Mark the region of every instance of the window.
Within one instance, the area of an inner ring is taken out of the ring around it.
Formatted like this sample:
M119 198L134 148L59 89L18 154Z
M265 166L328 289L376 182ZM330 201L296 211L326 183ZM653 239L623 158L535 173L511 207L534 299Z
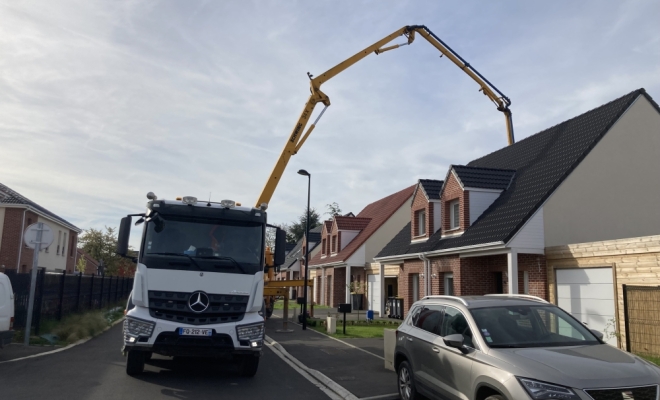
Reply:
M440 334L440 329L442 321L442 306L438 305L425 305L424 307L420 307L418 314L413 316L413 320L412 321L415 327L419 328L428 332L438 335Z
M58 236L57 249L56 254L58 255L60 254L60 250L61 240L62 230L58 231Z
M336 253L337 251L337 236L335 235L336 236L332 236L332 243L331 241L332 250L331 248L332 253Z
M450 210L450 229L455 229L459 228L460 224L459 222L460 220L460 204L458 200L455 201L450 203L449 212Z
M454 295L453 273L445 273L444 276L444 294L450 296Z
M426 234L426 214L425 210L420 210L416 212L417 218L416 217L417 225L417 232L416 236L421 236Z
M71 237L70 246L70 250L69 254L70 258L73 258L73 246L75 238L75 236L73 236Z
M412 292L412 301L414 302L418 301L420 297L419 288L419 274L412 274L411 276Z
M439 334L443 337L454 334L461 334L464 338L464 344L470 347L474 347L472 334L465 316L457 309L448 305L445 309L445 314L442 323L442 327Z
M326 245L327 245L326 240L324 237L322 240L322 255L326 255L327 254L327 250Z
M65 256L65 252L67 245L66 247L67 239L67 234L65 231L64 235L64 239L62 245L62 254L60 254L64 257Z

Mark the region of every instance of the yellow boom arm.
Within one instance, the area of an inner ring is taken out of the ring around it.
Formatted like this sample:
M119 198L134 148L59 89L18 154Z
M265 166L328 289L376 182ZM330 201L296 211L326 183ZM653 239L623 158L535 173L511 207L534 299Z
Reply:
M496 105L498 110L505 114L508 140L509 145L514 143L512 119L511 111L509 110L510 100L505 96L468 63L464 60L426 27L421 25L414 26L405 26L340 63L319 76L315 77L308 73L310 80L310 96L285 145L283 150L256 203L257 208L264 203L269 203L290 158L298 152L313 130L330 103L329 97L320 90L321 85L372 53L379 54L406 45L411 45L417 32L480 85L480 90ZM325 107L316 119L302 135L304 130L314 109L318 103L323 103ZM407 42L386 47L382 47L401 35L407 37Z

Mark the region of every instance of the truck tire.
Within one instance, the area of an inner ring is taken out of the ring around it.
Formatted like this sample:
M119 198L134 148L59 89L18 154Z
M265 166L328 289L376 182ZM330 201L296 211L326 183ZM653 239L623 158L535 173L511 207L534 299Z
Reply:
M239 375L245 377L253 377L256 373L258 369L259 361L260 358L255 356L249 355L239 357L238 369Z
M148 361L152 359L152 357L153 353L151 352L144 352L144 357L145 361Z
M145 360L144 353L140 351L133 350L129 350L128 352L126 366L126 373L131 376L134 376L140 374L144 371Z

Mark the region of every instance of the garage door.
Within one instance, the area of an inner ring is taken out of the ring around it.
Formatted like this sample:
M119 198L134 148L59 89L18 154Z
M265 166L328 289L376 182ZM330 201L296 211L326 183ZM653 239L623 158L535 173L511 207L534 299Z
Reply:
M367 275L368 289L368 309L372 310L376 313L381 312L381 291L379 275Z
M612 333L615 314L614 292L612 272L611 268L585 268L583 269L557 269L556 273L558 306L569 312L580 321L584 322L590 328L603 332L607 329ZM608 338L608 343L616 346L616 337Z

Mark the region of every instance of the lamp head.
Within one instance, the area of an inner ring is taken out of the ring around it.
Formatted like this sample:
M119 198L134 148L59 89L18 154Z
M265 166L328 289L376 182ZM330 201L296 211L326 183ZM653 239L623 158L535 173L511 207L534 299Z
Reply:
M311 174L306 171L307 170L301 169L297 172L297 173L304 176L311 176Z

